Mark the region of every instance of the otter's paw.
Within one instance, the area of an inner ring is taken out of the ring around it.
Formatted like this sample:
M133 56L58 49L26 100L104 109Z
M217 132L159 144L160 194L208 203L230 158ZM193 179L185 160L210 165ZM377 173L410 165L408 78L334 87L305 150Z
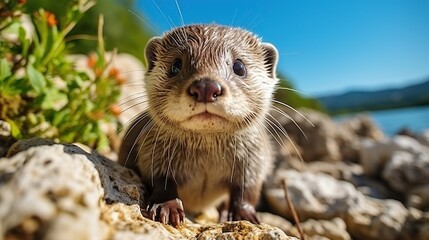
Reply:
M177 198L157 204L153 204L150 208L149 213L149 218L154 221L158 221L164 224L171 224L176 227L183 223L185 216L183 205L181 200Z
M241 205L235 209L232 210L232 219L230 219L235 221L242 220L246 220L254 224L260 224L260 222L257 216L256 215L256 211L254 207L252 205L248 204L243 204Z

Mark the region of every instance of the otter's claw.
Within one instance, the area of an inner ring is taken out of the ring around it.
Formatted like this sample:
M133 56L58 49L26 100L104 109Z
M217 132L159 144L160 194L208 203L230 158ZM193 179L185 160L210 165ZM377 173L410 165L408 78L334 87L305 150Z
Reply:
M233 220L235 221L239 220L246 220L254 224L260 224L260 222L256 214L255 208L252 205L248 204L241 204L237 209L233 209L232 212L232 219L229 220Z
M157 204L153 204L150 208L149 213L149 218L154 221L158 221L164 224L171 224L176 227L183 223L185 216L183 205L181 200L177 198L161 203Z

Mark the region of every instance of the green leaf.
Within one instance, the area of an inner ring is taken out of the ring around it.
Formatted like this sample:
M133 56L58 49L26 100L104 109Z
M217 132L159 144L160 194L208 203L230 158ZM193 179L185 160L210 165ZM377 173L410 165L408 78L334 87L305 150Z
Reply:
M37 94L40 94L44 92L47 84L46 85L46 80L42 74L38 71L31 65L28 65L27 68L27 74L31 85Z
M22 134L19 127L17 123L16 123L12 120L10 119L5 120L10 124L11 128L11 132L12 136L16 139L18 139L22 138Z
M0 59L0 81L2 81L11 76L12 75L10 69L10 67L6 59Z
M52 123L52 125L57 126L62 125L60 124L65 124L68 118L69 118L70 110L68 109L64 109L64 110L57 112L54 116Z
M54 88L50 88L52 89L47 89L46 94L41 104L41 108L45 110L49 109L53 109L58 110L60 109L66 104L68 99L67 98L66 94L60 92L56 89Z
M24 58L27 57L28 51L30 44L30 40L26 37L26 33L25 29L21 26L19 29L19 40L22 44L22 55Z

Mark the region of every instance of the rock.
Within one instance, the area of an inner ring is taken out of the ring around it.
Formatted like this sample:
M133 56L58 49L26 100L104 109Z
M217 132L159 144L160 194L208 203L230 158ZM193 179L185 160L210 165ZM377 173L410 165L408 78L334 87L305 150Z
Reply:
M304 161L339 161L341 158L339 147L335 140L335 135L336 131L332 131L336 126L328 116L318 112L307 110L301 110L302 114L285 109L281 109L289 115L286 116L278 111L272 111L271 115L275 118L280 125L284 128L288 135L287 137L280 134L280 136L284 138L280 142L285 149L284 152L293 156L301 155ZM278 129L274 128L271 132L279 131Z
M353 185L347 182L338 180L326 174L307 173L300 173L294 170L282 170L277 172L274 180L268 184L264 193L268 203L275 213L285 217L291 220L291 214L287 207L281 182L283 179L287 179L287 188L292 202L302 222L310 218L317 219L330 219L336 217L343 217L349 208L364 200L363 194L359 193Z
M353 238L362 239L381 239L400 239L403 235L404 228L408 215L408 211L400 202L393 200L382 200L366 197L366 199L351 207L347 212L346 220L347 228Z
M364 171L368 176L377 177L382 170L386 161L390 158L391 153L395 150L395 146L393 146L391 140L387 139L378 142L368 139L366 139L361 142L360 155L359 159Z
M98 173L91 162L77 149L60 145L51 146L43 146L20 153L11 158L0 161L0 221L2 225L0 235L7 239L32 239L36 238L51 239L103 239L103 223L99 221L100 211L99 205L103 195L103 191ZM72 151L75 155L65 154L66 149Z
M377 142L372 140L367 139L362 141L360 151L360 163L361 163L365 173L370 176L379 177L379 173L381 173L387 161L391 158L393 153L397 151L404 151L410 153L414 155L421 154L426 154L428 151L428 149L420 144L417 140L407 136L397 136L391 140L390 139L386 139Z
M426 145L424 146L429 147L429 129L428 129L424 131L419 134L417 138L421 144Z
M423 210L429 211L429 184L424 184L426 185L417 186L410 189L407 193L406 200L406 204L408 207L412 207Z
M14 147L21 150L10 158L0 159L0 228L0 239L192 239L293 239L279 229L265 224L254 225L244 221L202 225L188 222L176 228L146 219L142 215L140 207L145 191L144 187L137 176L131 171L95 153L89 153L74 145L62 144L39 146L34 147L35 140L18 142ZM26 146L31 148L26 150Z
M407 240L425 240L429 239L429 212L427 212L423 213L415 209L411 208L404 229L403 234L400 239Z
M357 161L359 156L359 152L358 148L360 139L365 138L372 139L378 141L385 138L381 131L377 127L368 117L357 117L340 124L335 123L331 118L324 114L313 110L304 109L300 109L300 113L287 109L284 107L275 106L275 109L270 113L273 118L271 125L276 125L279 127L271 126L271 130L273 136L277 141L279 145L279 155L280 160L292 158L301 158L306 162L318 161L335 162L346 160L349 161ZM282 131L287 132L287 137Z
M418 154L414 154L407 152L401 151L394 152L384 168L382 175L383 179L387 182L389 186L396 190L396 191L404 193L415 187L419 185L429 184L429 151L427 155L422 153Z
M318 239L341 240L350 240L351 238L347 231L345 222L340 218L336 218L329 220L318 220L310 219L302 223L302 227L303 231L308 239ZM294 229L293 232L295 236L300 236L295 234L298 233L297 229ZM293 234L288 232L287 232L287 234Z
M298 237L300 236L293 233L292 234L292 229L294 229L294 228L291 222L290 222L286 219L280 216L272 214L273 213L263 212L258 212L257 215L259 218L261 222L265 223L278 228L289 235L290 235Z
M350 131L354 134L360 137L373 140L380 141L386 138L382 131L380 129L371 119L368 115L359 115L355 117L347 120L342 123L342 126L346 129Z
M377 178L374 178L364 174L356 174L351 177L351 178L347 180L353 184L358 190L360 192L367 196L380 199L393 198L398 197L398 194L390 189L384 182Z

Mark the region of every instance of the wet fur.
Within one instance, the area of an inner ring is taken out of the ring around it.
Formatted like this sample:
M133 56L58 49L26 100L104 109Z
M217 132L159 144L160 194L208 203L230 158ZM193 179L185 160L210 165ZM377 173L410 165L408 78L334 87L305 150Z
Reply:
M245 30L214 25L193 25L175 29L149 42L146 51L148 69L145 75L145 85L148 97L148 111L141 114L127 130L121 147L119 159L120 163L138 171L143 181L149 188L166 189L174 186L172 192L177 188L178 197L182 200L186 211L192 213L198 213L211 206L215 206L230 198L229 212L233 212L243 204L254 206L257 202L262 184L272 165L273 159L266 121L268 112L271 107L272 97L277 81L275 70L277 59L277 52L273 46L262 42L253 34ZM221 83L224 92L217 101L210 103L197 103L186 91L193 82L203 78L208 78ZM247 68L247 75L243 77L236 76L231 69L235 59L241 59ZM192 121L192 116L202 111L208 111L222 117L211 121ZM169 76L171 64L178 56L183 60L183 68L178 76ZM156 202L171 200L173 195L149 197ZM234 213L230 220L246 219L246 214Z

